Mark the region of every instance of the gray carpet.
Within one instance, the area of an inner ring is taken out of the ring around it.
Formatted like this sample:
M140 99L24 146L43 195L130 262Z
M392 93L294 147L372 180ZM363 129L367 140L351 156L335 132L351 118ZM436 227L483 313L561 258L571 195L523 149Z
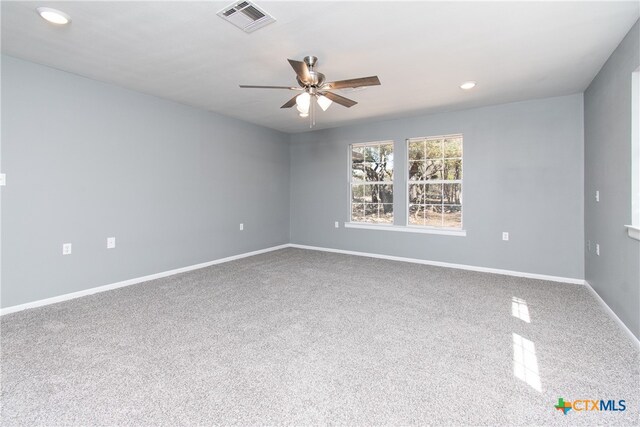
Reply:
M638 425L640 395L639 352L586 289L580 286L296 249L287 249L2 317L2 425L195 425L228 424L469 425ZM566 416L553 408L558 399L625 399L628 410L622 412L569 412Z

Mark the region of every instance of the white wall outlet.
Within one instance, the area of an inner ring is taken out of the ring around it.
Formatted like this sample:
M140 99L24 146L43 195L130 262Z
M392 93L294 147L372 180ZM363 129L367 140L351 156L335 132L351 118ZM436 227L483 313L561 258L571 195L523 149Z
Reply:
M0 186L6 186L6 174L2 173L1 175L0 173Z
M504 241L508 241L509 239L509 233L507 232L503 232L502 235L502 240Z
M599 202L600 200L600 195L599 190L596 190L595 194L595 198L596 202Z
M598 244L596 244L596 255L599 256L600 256L600 245Z
M72 253L72 244L70 243L64 243L62 246L62 254L64 255L68 255Z
M116 244L115 237L111 237L107 238L107 248L110 249L115 248L116 246Z
M239 225L239 230L242 231L244 230L244 225L245 224L241 223Z
M335 228L339 228L339 222L337 221L335 221L334 226Z

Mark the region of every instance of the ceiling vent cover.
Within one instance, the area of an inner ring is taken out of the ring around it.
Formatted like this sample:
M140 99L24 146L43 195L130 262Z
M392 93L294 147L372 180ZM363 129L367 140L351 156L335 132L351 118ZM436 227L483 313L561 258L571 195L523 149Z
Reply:
M275 18L253 3L248 1L241 1L232 4L218 12L217 15L233 24L237 27L248 33L250 33L271 23L275 22Z

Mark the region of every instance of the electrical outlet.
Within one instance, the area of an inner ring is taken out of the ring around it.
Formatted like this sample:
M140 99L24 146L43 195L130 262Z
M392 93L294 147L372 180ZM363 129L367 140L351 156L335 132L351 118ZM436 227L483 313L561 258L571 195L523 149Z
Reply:
M600 195L599 190L596 190L595 194L595 198L596 202L599 202L600 200Z
M62 245L62 254L64 255L68 255L72 253L72 244L70 243L66 243Z
M507 232L503 232L502 235L502 240L504 241L508 241L509 239L509 233Z
M6 184L6 174L2 173L1 175L0 173L0 186L5 186Z
M115 248L116 246L115 237L110 237L108 238L107 239L107 248L110 249Z
M599 256L600 256L600 245L598 244L596 244L596 255Z
M339 222L337 221L336 220L334 224L335 228L339 228Z
M242 223L240 223L239 228L240 231L243 231L244 229L244 224Z

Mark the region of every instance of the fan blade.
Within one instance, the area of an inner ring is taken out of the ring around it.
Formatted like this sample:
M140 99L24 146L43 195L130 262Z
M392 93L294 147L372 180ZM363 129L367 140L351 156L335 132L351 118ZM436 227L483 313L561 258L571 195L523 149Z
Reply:
M357 102L342 96L329 92L324 92L321 94L328 98L332 101L337 103L348 108L352 107L352 106L357 104Z
M359 87L380 85L381 84L377 76L366 77L353 79L344 80L326 83L323 87L323 89L330 89L355 88Z
M310 81L310 76L308 66L304 62L288 59L288 61L296 73L298 77L303 83L308 84Z
M272 89L278 89L297 90L301 90L303 89L298 87L278 86L270 86L250 85L239 85L240 88L251 88Z
M299 95L296 95L280 107L281 108L290 108L295 105L296 105L296 100Z

